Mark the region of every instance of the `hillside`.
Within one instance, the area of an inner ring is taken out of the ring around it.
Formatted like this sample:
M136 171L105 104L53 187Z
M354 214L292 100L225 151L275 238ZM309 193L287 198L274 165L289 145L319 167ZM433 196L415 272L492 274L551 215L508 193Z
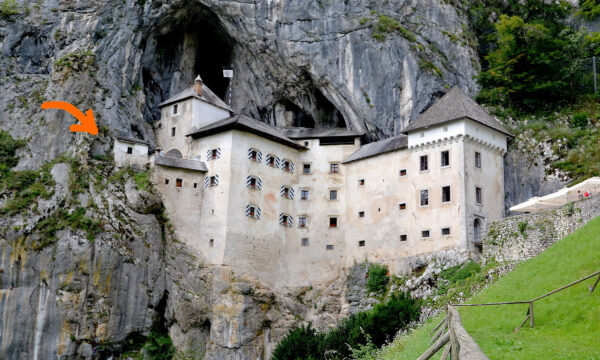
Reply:
M524 319L527 311L527 305L515 305L487 307L459 308L465 329L472 335L486 354L492 359L597 359L599 349L597 335L600 331L598 300L598 288L591 296L586 286L593 284L595 278L535 303L535 327L515 330ZM481 293L467 300L468 303L528 300L599 270L600 266L600 216L560 241L538 256L517 266L509 273ZM415 359L429 347L429 333L441 317L439 316L430 320L423 326L396 340L374 357L378 359Z

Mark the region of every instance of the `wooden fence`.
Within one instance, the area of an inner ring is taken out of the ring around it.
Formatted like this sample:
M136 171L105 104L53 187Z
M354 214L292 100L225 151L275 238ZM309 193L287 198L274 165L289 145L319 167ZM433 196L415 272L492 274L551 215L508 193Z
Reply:
M598 276L593 285L588 288L591 294L600 281L600 271L594 273L549 292L527 301L500 302L494 303L468 304L460 304L448 305L446 317L435 326L430 335L433 334L430 348L420 356L417 360L428 360L443 348L444 349L440 360L447 360L449 355L451 360L490 360L466 331L462 325L460 315L455 307L458 306L490 306L520 304L529 304L528 311L525 319L520 326L521 328L529 319L530 327L534 327L534 311L533 306L534 302L559 292L593 277Z

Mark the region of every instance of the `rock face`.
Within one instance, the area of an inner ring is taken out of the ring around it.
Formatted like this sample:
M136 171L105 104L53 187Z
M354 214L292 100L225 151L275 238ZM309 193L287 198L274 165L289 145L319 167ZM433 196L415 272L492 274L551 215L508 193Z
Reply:
M14 12L0 15L0 69L4 94L0 100L0 126L20 138L31 138L19 167L34 167L68 150L81 146L84 135L67 132L74 119L62 110L40 110L40 103L47 100L69 101L84 110L92 107L101 129L128 133L154 142L148 123L157 120L157 104L192 83L196 73L200 73L206 84L231 103L235 111L274 123L290 123L319 126L336 126L346 124L352 128L366 131L371 138L387 137L404 126L455 83L472 92L476 89L473 78L479 66L462 12L441 0L407 0L383 3L364 0L340 1L321 0L301 1L266 0L257 2L208 0L128 1L111 2L92 0L35 3L22 2L14 7ZM221 67L232 64L235 74L231 86L222 78Z

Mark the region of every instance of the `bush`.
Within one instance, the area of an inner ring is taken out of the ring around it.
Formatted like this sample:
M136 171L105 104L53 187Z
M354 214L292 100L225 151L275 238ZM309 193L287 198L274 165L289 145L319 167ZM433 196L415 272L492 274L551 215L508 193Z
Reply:
M148 354L150 359L155 360L168 360L172 359L175 354L176 350L168 334L162 333L156 330L152 330L149 335L147 339L146 345L144 346Z
M378 264L371 264L369 268L367 285L367 289L371 292L380 293L384 291L386 287L389 280L389 271L387 266Z
M387 303L376 304L373 309L355 314L345 320L338 326L325 333L316 333L310 325L296 329L290 331L283 340L279 343L272 356L272 360L325 359L344 359L350 356L358 349L372 348L374 346L380 347L395 336L398 331L405 328L413 321L418 319L420 312L420 303L412 298L407 293L392 294Z
M0 4L0 15L4 18L8 18L19 13L18 4L15 0L3 0Z
M589 114L586 112L579 112L574 114L570 122L571 127L576 128L585 128L588 124Z
M16 156L16 152L19 148L24 146L25 142L22 140L15 140L8 132L4 130L0 130L0 176L2 180L3 180L12 167L16 166L18 162L18 158Z
M440 275L443 279L448 280L451 285L459 281L464 280L481 271L481 267L479 264L472 261L470 261L464 264L455 266L442 271Z
M518 228L520 233L523 234L526 230L528 226L528 223L525 221L523 221L518 223Z

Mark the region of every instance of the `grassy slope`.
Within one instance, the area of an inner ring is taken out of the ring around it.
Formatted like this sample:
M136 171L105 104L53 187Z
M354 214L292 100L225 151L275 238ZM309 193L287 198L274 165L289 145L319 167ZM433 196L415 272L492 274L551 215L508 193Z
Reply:
M465 328L480 345L485 353L492 359L600 359L600 285L592 295L586 288L597 279L594 278L535 303L534 311L536 325L532 330L527 326L517 332L513 331L525 318L528 305L511 305L491 307L460 308ZM526 300L530 299L594 272L600 270L600 216L582 228L561 240L537 257L523 263L478 295L467 301L473 303L503 301ZM427 321L424 326L397 340L381 352L377 358L386 359L415 359L429 347L429 332L441 317Z

